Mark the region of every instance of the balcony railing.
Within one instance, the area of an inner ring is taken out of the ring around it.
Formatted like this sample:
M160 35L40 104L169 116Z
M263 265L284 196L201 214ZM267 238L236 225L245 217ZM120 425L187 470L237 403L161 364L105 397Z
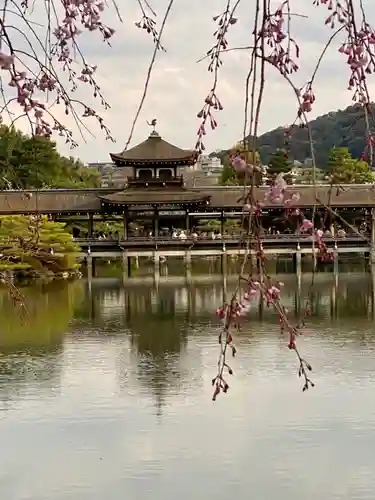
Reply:
M164 187L168 185L183 185L183 176L175 176L168 178L146 178L132 177L128 177L127 181L129 186L140 186L145 187L143 186L158 187Z

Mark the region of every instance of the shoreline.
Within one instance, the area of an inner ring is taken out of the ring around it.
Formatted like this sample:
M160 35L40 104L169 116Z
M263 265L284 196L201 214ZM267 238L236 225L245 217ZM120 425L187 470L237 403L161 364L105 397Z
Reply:
M63 280L69 280L80 279L84 276L81 271L77 269L73 270L67 270L55 272L48 270L37 271L33 269L28 270L22 269L2 269L0 272L0 280L2 283L6 283L10 281L15 281L19 282L26 281L36 281L40 280L44 281Z

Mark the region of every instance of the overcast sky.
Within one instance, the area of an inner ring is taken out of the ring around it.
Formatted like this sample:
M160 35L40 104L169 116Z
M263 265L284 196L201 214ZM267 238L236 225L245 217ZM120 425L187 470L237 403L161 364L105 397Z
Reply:
M175 0L162 41L167 50L158 54L143 112L136 128L132 145L143 140L150 132L145 120L158 119L158 131L167 140L181 147L190 148L194 147L199 121L196 116L211 86L212 76L207 70L207 61L197 64L197 60L204 55L212 45L215 26L212 17L223 9L226 0ZM112 108L101 114L112 132L117 143L108 142L92 121L91 129L95 137L85 134L86 142L75 132L80 145L73 153L84 161L108 161L110 152L118 152L123 150L142 91L153 48L152 38L133 24L142 17L136 1L117 0L124 22L119 21L113 8L109 7L105 17L108 24L117 30L110 48L102 43L97 33L82 36L82 45L89 63L98 65L97 79L101 89ZM244 111L245 79L249 66L249 55L245 50L223 54L224 64L220 72L218 95L225 109L217 115L218 129L208 133L206 140L207 150L227 148L242 137ZM293 17L292 31L301 48L301 70L295 79L296 85L302 85L309 79L319 56L332 31L323 24L328 12L325 6L313 7L313 0L296 0L294 10L298 14L306 14L307 18ZM348 70L343 56L337 52L339 39L327 53L317 78L315 88L317 100L311 118L351 105L351 93L347 90ZM296 113L296 103L292 92L271 67L267 72L267 86L261 114L260 129L261 133L293 121ZM231 28L228 38L231 47L250 45L252 34L254 1L242 0L237 15L240 21ZM159 26L169 0L150 0L151 4L158 13ZM84 92L79 90L77 97L92 103L87 87ZM72 154L63 142L59 142L59 148L62 154ZM370 20L375 19L375 15L368 9ZM56 116L66 120L61 110ZM375 76L372 85L375 91Z

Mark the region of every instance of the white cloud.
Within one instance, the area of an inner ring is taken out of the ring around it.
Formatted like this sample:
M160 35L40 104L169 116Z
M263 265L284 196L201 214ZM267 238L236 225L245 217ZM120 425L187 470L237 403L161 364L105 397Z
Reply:
M148 134L147 119L158 118L158 130L165 139L182 147L193 147L199 122L196 116L211 86L212 76L207 70L207 61L197 64L197 60L205 54L215 40L212 35L215 28L212 17L224 8L225 1L209 0L176 0L162 40L167 52L158 54L144 108L136 128L132 145L143 140ZM73 154L79 156L85 161L105 161L109 159L109 152L121 151L127 139L142 91L153 48L151 37L133 25L141 16L135 4L131 6L123 0L119 0L119 7L124 19L122 25L117 19L113 9L106 14L108 24L117 30L110 49L94 34L82 37L83 47L89 63L98 65L97 80L112 109L101 113L118 143L112 144L106 140L94 124L95 139L86 134L86 143L81 142ZM246 51L229 52L223 56L224 64L220 72L218 94L225 108L217 117L219 128L214 132L209 131L206 140L207 150L228 147L242 136L244 111L245 78L249 67L249 57ZM331 33L324 23L327 13L326 6L314 7L312 0L293 1L295 14L306 14L308 18L293 16L292 29L301 49L301 69L294 81L299 85L305 83L312 73L321 52ZM338 40L327 52L317 77L315 88L317 100L311 118L351 105L351 93L347 90L348 70L343 56L337 52ZM278 126L290 123L295 118L296 104L293 92L271 67L266 74L267 80L260 124L261 133ZM251 44L254 2L243 2L238 9L239 22L232 27L228 39L232 47ZM155 0L151 3L157 12L159 26L168 0ZM77 93L77 97L87 99L88 90L84 89ZM59 141L59 147L64 154L71 153L63 143ZM62 112L58 112L59 119L66 119ZM374 14L368 9L370 21ZM364 3L370 6L370 0Z

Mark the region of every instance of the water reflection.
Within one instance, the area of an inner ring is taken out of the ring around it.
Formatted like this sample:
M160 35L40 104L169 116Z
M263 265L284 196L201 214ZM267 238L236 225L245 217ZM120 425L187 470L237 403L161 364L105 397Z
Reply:
M180 390L183 382L183 359L186 354L186 346L189 326L186 313L179 311L176 303L174 289L166 289L161 295L151 289L147 295L142 288L125 292L125 303L126 311L125 322L128 333L136 371L136 376L140 384L153 392L159 413L164 403L166 393Z
M156 287L142 282L134 282L125 287L115 281L94 281L85 304L85 313L81 316L105 328L113 321L121 322L129 326L130 330L140 322L146 330L167 319L178 322L183 321L190 322L197 318L211 318L216 307L222 303L225 295L229 297L237 285L233 280L224 287L221 278L201 283L196 281L189 284L185 282L165 283ZM298 315L309 298L313 312L312 321L339 318L371 317L374 309L374 286L371 274L361 273L362 274L340 275L337 280L331 275L318 275L314 278L308 276L300 284L294 275L277 275L284 284L283 293L283 301L291 314ZM249 317L267 320L274 316L274 312L271 308L263 310L263 316L259 318L259 308L253 307ZM88 307L90 301L95 305ZM158 341L164 343L163 338Z
M25 299L26 311L15 306L5 288L0 290L0 315L2 319L0 329L0 401L4 409L8 408L11 400L22 395L44 391L51 393L60 387L60 373L62 364L63 344L70 320L73 318L75 305L79 288L76 283L50 283L52 284L21 288Z
M302 351L313 365L316 388L307 395L300 393L295 356L286 347L286 339L281 336L272 310L265 307L261 319L255 306L244 328L236 337L240 355L233 362L235 376L229 394L215 405L211 404L211 381L217 359L217 332L220 325L212 313L224 294L222 278L187 284L181 281L152 286L143 282L123 286L119 280L94 280L90 286L84 282L27 290L29 313L28 321L24 324L4 293L0 298L1 327L0 350L0 398L2 406L10 411L0 413L0 432L5 453L0 455L0 485L3 497L12 500L100 500L106 496L112 500L130 499L141 500L150 497L187 500L224 500L234 494L238 500L244 500L251 496L289 500L328 498L339 500L372 500L375 487L373 447L375 443L375 403L372 396L375 379L374 290L371 274L350 274L335 279L333 275L317 276L312 290L310 276L300 282L292 274L280 277L284 282L284 300L292 315L298 315L307 297L311 295L313 313L299 342ZM236 283L227 281L228 294Z
M164 404L168 404L168 398L185 391L187 385L194 384L201 387L203 383L202 354L194 349L195 335L204 336L211 342L216 343L216 336L219 323L213 315L216 306L222 302L225 293L222 280L217 278L210 281L188 283L180 282L155 287L139 282L123 287L118 281L93 281L88 293L88 301L83 303L85 310L80 310L80 316L90 322L96 337L98 331L127 339L126 346L118 356L117 365L117 377L121 392L127 393L130 381L136 383L152 396L159 414ZM283 275L279 277L284 281L283 300L292 315L299 316L308 298L312 307L312 314L308 322L308 329L314 329L315 334L335 337L340 333L340 341L344 343L346 333L353 335L349 325L358 328L361 334L355 336L356 342L369 337L364 325L373 323L373 286L370 274L341 275L338 279L331 275L315 276L313 286L311 275L299 282L294 275ZM248 323L237 337L237 343L248 350L250 344L254 347L262 340L257 331L265 332L260 323L269 324L273 330L277 322L272 308L259 308L255 306L251 312ZM227 285L226 293L230 294L236 286L233 281ZM88 303L94 304L87 308Z
M46 384L51 388L59 385L59 375L63 363L64 345L68 340L67 331L71 330L71 342L80 344L90 337L101 343L110 337L120 339L126 345L122 349L126 354L119 354L117 364L120 385L126 390L129 375L128 362L133 366L132 376L140 384L152 391L161 405L167 391L176 392L184 383L184 365L194 343L195 327L199 324L199 332L211 336L216 333L219 323L213 315L214 308L222 302L224 294L223 283L219 278L211 282L166 284L158 287L135 283L126 287L116 280L102 281L93 281L88 289L87 282L33 287L24 289L28 311L25 319L21 316L3 289L0 294L0 312L2 319L0 342L0 399L6 399L7 387L22 383ZM309 319L309 328L324 324L324 335L328 336L340 331L341 339L350 331L349 325L357 325L359 332L355 339L365 338L367 334L361 326L372 320L374 315L373 284L370 274L341 275L338 280L329 275L316 276L312 289L310 277L299 283L293 275L282 276L284 283L283 300L291 315L298 316L309 296L312 307L312 315ZM260 310L255 305L249 316L249 324L242 332L239 342L247 342L247 337L253 333L253 321L274 324L275 314L272 308ZM227 293L231 293L235 286L234 282L227 284ZM199 381L198 362L195 370Z

